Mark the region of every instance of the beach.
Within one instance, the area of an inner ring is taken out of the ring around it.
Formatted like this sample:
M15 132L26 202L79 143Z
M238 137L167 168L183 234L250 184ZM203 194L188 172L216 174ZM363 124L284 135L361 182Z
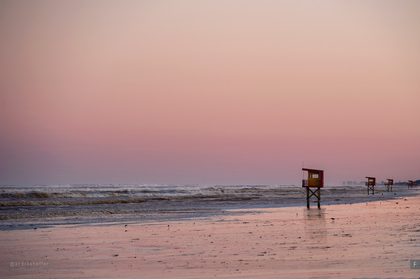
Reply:
M227 209L213 215L184 218L136 220L132 218L127 222L70 224L7 230L0 231L1 271L2 277L13 278L232 278L420 278L420 269L410 269L410 260L420 260L420 196L409 196L363 203L321 205L320 211L314 206L308 210L304 204L304 196L300 206Z
M142 278L146 279L273 278L411 278L420 279L420 91L420 0L318 1L193 1L96 0L56 1L0 0L0 278Z

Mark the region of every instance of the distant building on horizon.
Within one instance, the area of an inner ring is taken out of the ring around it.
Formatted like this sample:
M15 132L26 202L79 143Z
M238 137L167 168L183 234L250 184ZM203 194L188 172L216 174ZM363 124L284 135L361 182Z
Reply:
M344 186L348 185L346 186L359 185L363 185L366 183L363 181L359 182L353 181L343 181L342 185Z

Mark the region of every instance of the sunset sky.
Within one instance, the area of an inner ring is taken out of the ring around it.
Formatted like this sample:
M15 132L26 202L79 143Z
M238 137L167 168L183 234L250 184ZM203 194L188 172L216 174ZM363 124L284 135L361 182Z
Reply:
M361 182L368 176L375 176L380 181L390 177L400 181L420 179L420 1L195 1L19 1L0 0L0 185L21 184L128 183L179 184L301 184L302 167L324 169L326 185L338 185L347 180Z

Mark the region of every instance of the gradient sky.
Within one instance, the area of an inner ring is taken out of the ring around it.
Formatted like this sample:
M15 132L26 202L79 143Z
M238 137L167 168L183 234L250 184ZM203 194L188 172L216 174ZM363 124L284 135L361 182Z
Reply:
M390 177L401 181L420 178L420 1L192 1L10 1L0 0L0 184L144 183L171 184L301 184L302 167L324 169L326 185L338 185L347 180L361 182L368 176L376 176L379 181Z

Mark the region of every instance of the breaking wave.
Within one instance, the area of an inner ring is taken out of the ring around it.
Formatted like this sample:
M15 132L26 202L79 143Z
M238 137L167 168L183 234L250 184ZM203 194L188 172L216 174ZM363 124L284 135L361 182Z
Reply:
M197 212L201 210L219 210L225 208L246 208L255 207L300 205L305 204L305 189L299 186L289 185L221 185L202 186L198 185L121 185L81 184L79 185L51 185L29 186L0 186L0 220L31 218L47 218L77 216L110 216L114 214L123 214L149 212L172 212L190 210ZM401 195L413 195L417 193L417 188L408 190L404 187L399 187L398 192L387 192L385 187L375 189L375 195L366 195L365 186L340 186L336 187L330 186L322 189L322 204L331 203L344 203L365 202L384 199L395 198Z
M301 189L291 186L267 186L263 185L259 186L208 186L204 187L196 186L160 186L120 185L76 185L78 186L68 185L67 187L63 186L36 186L32 187L14 186L3 186L0 192L0 206L24 206L47 205L76 205L99 204L136 203L140 203L152 200L165 200L215 198L240 198L255 197L267 195L284 195L299 191Z

